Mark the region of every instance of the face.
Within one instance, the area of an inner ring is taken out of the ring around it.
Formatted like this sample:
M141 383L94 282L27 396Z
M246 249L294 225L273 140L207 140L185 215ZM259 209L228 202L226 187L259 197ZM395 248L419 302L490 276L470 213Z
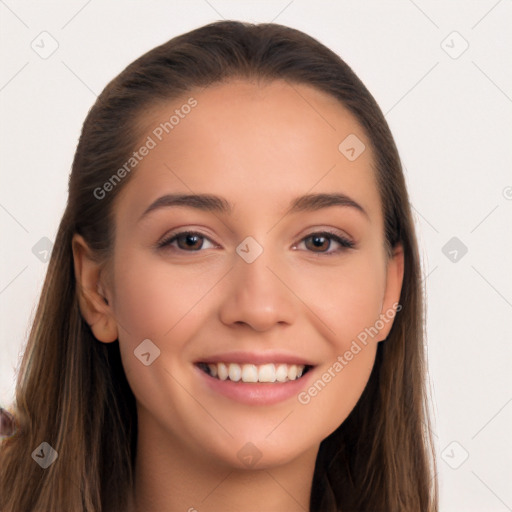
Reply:
M115 202L116 234L111 278L106 293L119 340L123 364L137 403L140 428L164 439L172 446L208 462L241 468L256 457L260 468L281 464L314 449L344 421L360 397L373 367L377 345L391 328L394 302L398 301L401 284L398 259L386 260L382 208L374 173L370 142L354 117L334 99L310 87L276 81L265 85L235 81L191 93L196 105L183 109L190 96L151 109L142 120L147 129L141 143L150 147ZM161 127L178 109L179 113L168 133ZM201 199L176 199L176 195L202 195ZM317 199L298 197L318 195Z

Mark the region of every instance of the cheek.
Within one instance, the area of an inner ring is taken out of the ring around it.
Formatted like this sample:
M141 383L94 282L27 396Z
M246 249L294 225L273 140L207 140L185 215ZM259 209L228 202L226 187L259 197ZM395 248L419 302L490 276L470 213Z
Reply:
M167 403L170 411L182 409L185 400L178 382L185 381L181 374L186 366L182 363L187 359L187 341L193 337L201 323L201 299L211 285L206 276L202 279L190 275L187 270L179 271L164 261L149 257L142 252L128 250L117 251L124 256L115 261L114 312L118 326L120 351L124 370L131 388L139 404L149 411L161 411L161 403ZM149 352L149 364L145 365L142 356ZM176 424L180 421L175 419L172 424Z
M321 437L325 438L337 429L345 420L356 405L362 394L370 376L374 363L377 344L373 343L365 346L361 344L357 347L353 345L346 351L333 357L330 361L318 368L316 377L305 390L300 393L297 398L301 408L301 413L305 419L303 428L312 428L312 424L317 423L317 428L321 428Z
M218 279L215 272L205 272L191 266L178 269L162 259L152 258L141 252L125 250L119 252L124 256L115 261L115 280L113 307L119 331L120 350L126 375L135 394L144 402L153 400L156 396L154 390L164 390L169 384L169 376L164 372L158 373L157 368L165 368L180 372L189 361L188 342L193 339L204 323L206 313L203 308L208 291L213 288ZM143 349L139 349L144 340L150 340L153 345L143 345L158 354L157 365L144 366L136 356Z
M380 337L374 327L379 318L385 289L384 265L376 257L360 255L345 266L341 266L334 271L317 270L313 275L309 272L302 288L305 292L312 283L317 282L315 288L309 288L309 295L304 302L312 305L318 319L317 324L318 329L323 324L328 327L322 329L329 348L326 354L325 362L316 371L316 378L306 390L298 397L298 401L307 413L307 418L323 418L323 435L328 436L345 420L355 406L366 386L374 364L376 351Z
M192 267L179 269L158 258L149 258L141 252L134 251L130 254L125 251L123 259L116 262L114 311L121 328L125 329L131 339L141 339L150 338L161 339L178 325L190 322L195 307L215 282L214 276L197 270L191 271Z
M380 315L385 289L385 267L382 261L371 254L361 253L353 256L337 267L310 267L306 272L296 273L297 293L303 300L305 304L310 305L318 320L318 326L323 323L322 333L330 340L333 347L340 352L344 352L353 340L362 332L374 326Z

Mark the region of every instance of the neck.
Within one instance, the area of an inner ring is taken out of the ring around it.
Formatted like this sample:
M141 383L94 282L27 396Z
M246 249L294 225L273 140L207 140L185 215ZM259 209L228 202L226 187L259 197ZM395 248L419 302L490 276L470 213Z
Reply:
M192 453L179 442L174 442L168 432L163 435L155 435L154 429L149 437L139 430L135 471L135 482L129 512L234 512L242 510L246 512L308 512L314 470L318 446L283 464L256 469L241 469L224 464L200 453Z

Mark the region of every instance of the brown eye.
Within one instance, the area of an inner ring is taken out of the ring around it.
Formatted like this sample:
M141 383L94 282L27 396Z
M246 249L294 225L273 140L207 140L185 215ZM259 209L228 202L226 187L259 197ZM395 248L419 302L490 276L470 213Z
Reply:
M202 237L196 234L182 234L175 237L178 243L178 247L185 250L189 249L194 250L200 250L203 244L203 240Z
M312 249L316 252L316 249L320 249L320 252L323 252L329 249L330 245L330 241L327 237L315 235L309 237L305 239L305 244L308 249ZM308 245L308 240L312 242Z
M169 247L188 252L200 251L203 247L206 240L213 246L207 237L195 232L183 232L172 234L157 245L160 248Z
M301 242L303 242L307 250L315 253L329 255L337 253L355 246L355 243L346 238L330 232L320 232L318 233L314 233L304 238ZM338 249L331 250L332 241L340 246Z

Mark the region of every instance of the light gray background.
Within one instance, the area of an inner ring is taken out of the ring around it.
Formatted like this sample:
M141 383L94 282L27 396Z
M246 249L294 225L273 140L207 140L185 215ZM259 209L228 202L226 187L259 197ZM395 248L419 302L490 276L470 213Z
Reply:
M389 122L401 154L418 229L428 298L427 311L428 350L443 512L454 511L503 512L512 510L512 441L512 386L511 357L512 279L510 270L512 205L512 69L510 65L512 42L512 1L506 0L436 2L415 0L381 2L284 0L269 2L218 0L132 2L88 0L49 2L0 0L1 28L1 71L0 75L1 163L0 215L1 237L0 316L0 404L7 406L13 399L15 373L47 267L44 236L53 241L66 200L68 174L83 120L95 97L111 79L140 54L185 31L222 18L258 22L274 21L303 30L333 49L349 63L374 95ZM58 49L50 56L44 55L58 42ZM455 245L444 246L455 236ZM463 255L462 244L469 250Z

